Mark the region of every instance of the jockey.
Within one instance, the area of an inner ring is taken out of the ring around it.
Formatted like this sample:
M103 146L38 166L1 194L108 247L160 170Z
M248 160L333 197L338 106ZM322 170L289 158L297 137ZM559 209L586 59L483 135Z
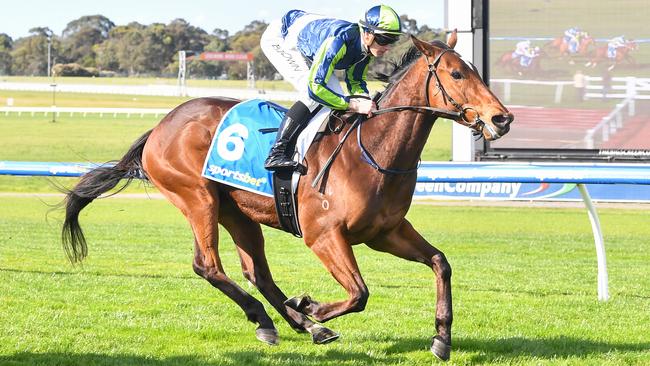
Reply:
M523 57L527 55L530 51L531 47L531 41L529 40L525 40L517 43L515 47L515 50L512 55L512 58L515 59L519 57Z
M525 67L529 67L532 63L533 59L538 56L539 56L540 52L540 48L538 47L529 47L525 54L521 56L520 63L521 66Z
M608 46L607 53L608 58L615 58L616 56L616 50L617 48L625 46L626 42L625 37L622 35L617 37L613 38L608 42Z
M578 49L579 42L579 38L584 34L578 27L573 27L568 29L564 32L564 36L563 38L564 42L568 44L570 53L576 53Z
M368 65L372 58L384 55L398 39L401 33L401 24L399 16L391 7L380 5L369 9L359 24L308 13L300 10L291 10L278 20L271 22L263 34L260 41L263 52L281 75L299 91L300 99L289 109L280 125L275 143L265 163L265 168L269 170L298 169L302 165L292 160L290 146L322 105L335 110L347 110L362 114L369 114L376 109L375 103L370 100L366 82L366 76ZM344 70L346 85L350 96L345 95L333 70Z

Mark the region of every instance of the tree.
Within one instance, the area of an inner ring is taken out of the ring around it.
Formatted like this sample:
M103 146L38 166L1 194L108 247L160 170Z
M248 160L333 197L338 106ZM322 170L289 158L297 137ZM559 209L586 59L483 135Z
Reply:
M145 26L136 22L132 22L125 26L117 26L110 31L109 38L96 48L97 55L98 67L131 75L135 75L147 70L143 67L145 57L143 47Z
M11 75L12 59L11 52L13 48L13 41L11 37L4 33L0 33L0 75Z
M220 29L218 28L213 30L212 34L208 36L209 43L205 47L205 51L219 52L223 52L227 50L229 46L228 42L229 38L229 34L228 30Z
M409 18L406 14L400 16L400 19L402 27L402 30L404 33L416 35L418 34L417 20Z
M175 19L166 26L165 31L171 38L170 49L174 54L181 50L188 50L202 52L204 48L209 42L208 35L206 31L200 28L191 25L183 19Z
M174 38L169 32L165 24L159 23L153 23L145 28L142 32L142 44L140 45L142 49L142 63L139 67L148 73L152 73L157 74L173 61L173 58L176 53L174 42Z
M86 67L90 66L92 67L96 66L96 59L95 46L100 44L108 38L110 30L116 26L111 20L101 15L93 15L89 16L83 16L68 23L62 34L62 55L65 55L65 62L74 62Z
M245 29L236 33L229 41L229 45L232 51L241 52L251 52L254 56L255 72L258 77L267 78L272 78L275 73L275 69L261 51L260 42L261 35L269 24L256 20L245 26ZM246 72L246 66L242 63L231 63L228 68L228 76L232 78L244 79L247 77Z
M47 58L48 36L52 35L52 45L51 49L52 53L52 59L55 60L58 56L57 50L59 49L60 43L57 37L53 35L52 31L46 27L37 27L29 30L30 36L18 39L14 44L13 51L10 53L13 60L12 70L15 74L24 75L47 75L47 68L48 62Z

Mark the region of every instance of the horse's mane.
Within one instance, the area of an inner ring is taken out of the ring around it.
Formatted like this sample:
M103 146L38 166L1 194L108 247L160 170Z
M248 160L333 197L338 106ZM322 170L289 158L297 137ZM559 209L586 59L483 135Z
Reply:
M403 77L406 72L422 54L413 44L407 51L401 56L397 62L389 61L392 69L387 73L375 73L375 79L388 83L383 93L384 95ZM431 44L438 48L449 49L449 46L445 43L439 40L434 40Z

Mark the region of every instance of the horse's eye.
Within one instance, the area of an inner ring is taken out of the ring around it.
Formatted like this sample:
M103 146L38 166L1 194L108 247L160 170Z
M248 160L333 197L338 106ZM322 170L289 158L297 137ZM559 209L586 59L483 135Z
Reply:
M454 79L458 79L457 80L462 78L462 74L458 71L457 72L456 70L452 72L451 75Z

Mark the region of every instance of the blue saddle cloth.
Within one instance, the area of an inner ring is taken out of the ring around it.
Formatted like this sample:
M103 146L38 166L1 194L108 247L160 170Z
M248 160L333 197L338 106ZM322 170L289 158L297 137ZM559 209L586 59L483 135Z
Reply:
M275 140L276 132L261 132L260 130L278 127L287 109L274 103L259 99L253 99L239 103L226 113L217 129L204 164L202 176L215 181L273 198L272 179L272 173L264 168L264 162Z

